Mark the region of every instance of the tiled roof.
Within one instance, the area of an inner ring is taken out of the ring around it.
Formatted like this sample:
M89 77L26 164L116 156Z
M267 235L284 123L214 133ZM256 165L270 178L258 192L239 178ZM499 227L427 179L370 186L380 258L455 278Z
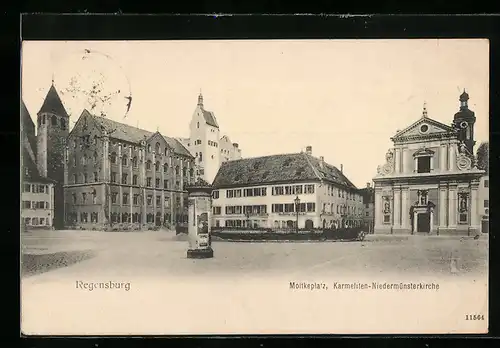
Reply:
M324 180L332 183L350 188L356 188L337 168L326 163L322 166L320 160L305 153L295 153L293 154L283 154L252 158L248 158L224 162L221 166L214 180L213 185L218 188L257 185L277 183L287 183Z
M21 103L21 130L26 137L30 145L33 152L36 153L36 143L35 126L28 111L24 102L23 100Z
M356 187L339 169L323 161L323 166L321 165L322 161L314 156L307 155L310 160L312 165L315 167L322 179L350 188L355 189Z
M29 144L23 143L22 164L22 175L23 181L27 182L40 183L55 183L55 181L42 176L39 171L37 166L33 159L30 155L29 150Z
M47 112L62 116L68 117L68 115L56 90L54 86L55 85L51 85L43 104L38 114L43 112Z
M122 123L103 117L92 115L86 110L83 112L89 115L102 127L110 133L110 137L120 140L138 144L141 141L150 138L154 133ZM189 151L176 139L162 135L169 146L173 149L174 153L185 156L192 157Z
M213 112L209 111L203 109L203 115L205 120L207 124L214 127L219 128L219 127L214 114Z

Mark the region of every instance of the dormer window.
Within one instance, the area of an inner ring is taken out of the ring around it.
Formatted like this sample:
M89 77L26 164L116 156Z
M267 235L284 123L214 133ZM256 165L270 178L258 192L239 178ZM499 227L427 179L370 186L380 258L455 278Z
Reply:
M415 152L413 156L415 160L415 172L420 173L429 173L434 170L433 169L433 161L434 151L431 150L426 148L423 148Z

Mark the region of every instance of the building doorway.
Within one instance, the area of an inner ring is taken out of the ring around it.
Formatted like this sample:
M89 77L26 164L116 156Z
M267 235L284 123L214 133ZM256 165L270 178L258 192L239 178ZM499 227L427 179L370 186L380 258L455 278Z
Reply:
M418 213L417 216L417 232L428 233L430 232L430 213Z
M157 226L161 226L161 213L159 212L157 212L155 218L155 225Z
M305 229L312 230L314 227L313 221L308 219L308 220L305 221Z

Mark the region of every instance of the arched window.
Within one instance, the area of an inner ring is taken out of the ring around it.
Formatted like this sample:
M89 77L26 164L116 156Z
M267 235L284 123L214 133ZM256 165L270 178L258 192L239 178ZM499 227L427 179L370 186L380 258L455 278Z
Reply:
M148 144L147 149L148 153L151 153L151 146L152 145Z
M169 148L165 147L164 154L166 157L168 154L168 149Z
M203 156L202 158L202 154L200 151L199 156L199 162L202 162Z
M97 135L95 135L93 139L93 145L97 145Z
M94 164L96 164L98 160L98 156L97 152L94 152L93 157Z
M183 168L182 170L183 172L183 176L186 176L187 174L187 168Z
M151 170L151 166L152 164L151 160L148 160L146 163L146 168L147 170Z
M46 115L43 115L42 118L42 124L44 124L45 126L46 122Z
M168 172L168 165L166 162L163 166L163 170L165 174L166 173Z
M112 164L116 164L117 156L115 152L112 152L111 155L111 162Z
M84 155L81 160L81 164L84 165L86 165L87 161L87 157L88 156Z
M199 128L199 124L200 125L198 121L197 123L197 128Z
M57 117L54 115L52 115L51 120L51 125L53 126L57 126Z
M134 167L137 167L138 165L137 157L135 155L132 160L132 163Z
M193 177L194 175L194 170L192 167L190 170L190 176Z
M77 184L77 174L73 174L73 183L76 184Z
M61 118L60 121L60 128L63 130L67 129L66 128L66 123L64 118Z
M161 162L157 161L155 163L155 171L158 172L160 171L160 163Z
M155 152L156 154L160 154L161 152L160 143L157 142L155 145Z
M179 175L179 170L180 170L178 165L177 167L176 165L175 171L176 175Z
M128 159L126 155L123 155L122 160L122 165L125 166L127 165L128 161Z

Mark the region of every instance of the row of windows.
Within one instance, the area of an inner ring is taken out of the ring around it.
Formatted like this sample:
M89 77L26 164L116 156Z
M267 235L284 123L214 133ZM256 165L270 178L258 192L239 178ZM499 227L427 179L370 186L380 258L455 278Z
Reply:
M276 196L283 195L315 194L315 187L312 183L307 185L294 185L276 186L272 187L272 195ZM266 188L251 188L249 189L236 189L226 190L226 198L238 198L242 197L243 192L243 197L262 196L266 196L267 194ZM338 196L342 198L346 198L346 196L348 200L357 200L362 201L362 196L353 194L354 193L338 189ZM219 198L219 192L214 190L212 197L215 199ZM333 195L334 190L333 186L329 185L329 194Z
M362 197L361 195L357 195L352 192L344 191L346 190L337 189L338 191L338 197L341 198L346 198L347 200L351 200L362 201ZM334 195L335 188L333 186L329 185L328 188L328 194L332 196Z
M315 212L316 207L316 203L302 203L298 204L298 208L296 212L295 203L286 203L284 204L272 204L272 212L275 213L282 213L303 212Z
M22 208L25 209L49 209L49 202L43 201L22 201Z
M238 214L253 214L251 215L267 214L267 206L265 205L249 205L247 206L226 206L225 209L225 214L229 215ZM221 211L221 207L214 207L213 211L215 216L216 215L220 215Z
M210 140L208 140L208 144L209 146L218 147L218 143Z
M294 185L278 186L274 186L272 189L272 195L289 195L304 194L302 193L309 194L314 194L315 190L315 188L313 184L308 184L310 185Z
M40 217L42 218L35 217L31 218L32 217L27 217L25 218L24 219L24 223L25 225L34 226L46 226L50 225L50 220L47 218Z
M239 205L235 206L225 206L225 214L228 215L246 214L253 215L267 214L267 205L250 205L242 206ZM291 213L295 212L295 203L289 203L287 204L272 204L272 213ZM316 207L315 203L300 203L298 208L298 212L315 212ZM217 206L213 206L213 215L221 215L221 207Z
M142 213L119 213L113 212L110 217L111 223L142 223ZM85 212L81 212L79 215L80 219L79 220L80 223L99 223L99 214L96 212L89 213ZM175 219L177 223L187 223L188 219L188 215L176 215ZM74 223L78 222L78 213L68 213L68 222ZM155 214L150 213L146 215L146 223L155 223ZM164 221L171 222L171 214L164 214ZM161 213L156 213L156 220L159 220L161 217Z
M59 123L57 116L53 115L50 118L50 122L52 126L60 126L61 130L66 130L67 128L66 120L62 117L59 119ZM42 115L42 116L38 118L38 126L45 125L48 121L45 114Z
M49 187L48 185L30 184L24 184L23 187L23 192L42 193L49 193Z
M137 205L142 204L141 194L132 194L132 204ZM130 195L127 193L123 193L121 201L123 205L130 205ZM111 204L118 204L119 200L118 199L119 192L111 192ZM87 204L87 198L90 196L84 192L81 195L81 204ZM90 195L93 204L97 204L97 198L96 191L94 190ZM146 201L148 205L153 205L153 195L147 195ZM73 204L78 204L77 194L73 192L72 196ZM157 194L156 199L156 204L157 206L161 205L161 196ZM170 202L170 197L165 197L165 206L169 206ZM180 197L176 197L176 201L177 205L180 205L181 201ZM187 199L184 199L184 205L187 206Z
M123 172L120 183L124 185L129 185L128 174ZM111 172L111 176L110 181L113 183L118 183L117 176L117 172ZM82 173L82 183L89 183L88 173ZM132 175L132 185L138 185L138 175ZM152 187L152 177L146 177L146 187ZM98 182L99 178L97 172L94 172L92 176L92 182ZM169 189L168 179L163 179L163 189ZM155 178L155 187L160 189L160 185L161 179L159 178ZM77 184L79 183L77 174L73 174L73 183ZM176 180L175 186L178 190L180 187L180 182Z
M359 214L361 213L356 206L336 205L336 213L339 214ZM332 213L335 211L334 206L335 206L333 203L329 204L324 202L323 207L323 212L326 213Z

